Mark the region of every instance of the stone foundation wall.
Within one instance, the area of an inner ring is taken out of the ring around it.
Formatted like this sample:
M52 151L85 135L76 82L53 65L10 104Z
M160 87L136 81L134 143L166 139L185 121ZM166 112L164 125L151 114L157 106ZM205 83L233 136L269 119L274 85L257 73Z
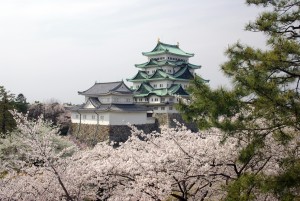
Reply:
M170 128L174 128L176 127L176 123L173 121L175 120L184 125L189 129L194 132L197 132L198 130L197 125L193 123L189 123L184 120L181 115L182 114L176 113L157 113L153 116L157 119L159 126L161 126L165 125L169 127Z
M109 136L110 128L109 126L101 125L95 126L97 125L83 124L79 125L81 124L72 123L70 127L69 134L70 134L76 137L79 141L93 146L99 142L109 140Z
M97 125L83 124L79 125L79 124L72 123L70 127L69 134L73 135L74 136L80 141L87 144L88 145L93 146L99 142L109 140L109 141L120 142L125 142L131 134L131 129L129 126L125 125ZM149 124L135 125L139 130L143 130L146 133L150 133L153 131L158 131L159 128L157 122L153 124Z
M99 125L81 124L81 125L73 123L70 127L69 133L76 137L78 140L88 145L93 146L99 142L104 141L125 142L131 134L131 128L126 125L115 125L117 126L109 125ZM158 113L153 116L156 118L156 122L153 124L149 124L135 125L139 130L143 130L146 133L150 133L153 131L159 131L159 127L166 125L171 128L175 128L176 126L174 119L180 123L185 125L189 129L195 132L198 131L197 126L194 124L185 122L182 117L179 113L175 113L165 114L162 113L158 114Z

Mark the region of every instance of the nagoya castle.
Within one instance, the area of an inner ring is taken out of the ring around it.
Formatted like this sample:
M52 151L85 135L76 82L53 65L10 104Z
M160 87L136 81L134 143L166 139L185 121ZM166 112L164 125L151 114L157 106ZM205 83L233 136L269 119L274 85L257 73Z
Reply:
M136 64L135 67L139 69L137 74L133 77L126 80L133 83L132 89L134 90L134 101L138 104L145 105L155 113L177 113L174 104L178 102L178 96L186 98L190 95L186 90L190 81L194 78L195 70L200 68L202 66L191 64L189 62L189 58L194 56L194 54L185 52L179 48L179 43L172 45L163 43L158 40L156 47L151 52L143 52L142 54L147 57L147 62L140 64Z
M126 141L131 132L129 124L133 125L147 133L158 130L160 126L165 125L170 127L174 126L173 118L185 124L174 105L179 102L178 97L189 98L188 92L186 91L190 81L195 77L195 70L200 68L201 66L189 63L189 59L195 55L184 51L179 47L179 43L174 45L163 43L158 41L153 51L141 53L148 58L145 63L134 65L139 70L132 78L126 79L133 84L129 88L123 81L111 82L97 82L87 90L79 91L78 94L85 97L85 102L71 109L71 122L72 120L71 133L81 140L93 144L103 140L118 141ZM193 125L187 126L193 129Z

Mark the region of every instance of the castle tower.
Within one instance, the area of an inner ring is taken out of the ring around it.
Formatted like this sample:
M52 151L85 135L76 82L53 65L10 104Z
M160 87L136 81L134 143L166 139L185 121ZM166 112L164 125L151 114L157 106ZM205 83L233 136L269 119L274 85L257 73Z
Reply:
M151 52L143 52L142 54L148 58L147 62L140 64L136 64L135 67L139 69L138 73L133 77L126 80L133 83L134 97L135 103L145 105L152 109L154 113L178 113L174 107L174 104L178 102L178 96L188 98L189 94L186 90L190 81L194 78L195 70L200 68L202 66L191 64L189 62L189 58L194 56L194 54L185 52L179 48L179 43L176 45L172 45L163 43L158 40L156 47Z

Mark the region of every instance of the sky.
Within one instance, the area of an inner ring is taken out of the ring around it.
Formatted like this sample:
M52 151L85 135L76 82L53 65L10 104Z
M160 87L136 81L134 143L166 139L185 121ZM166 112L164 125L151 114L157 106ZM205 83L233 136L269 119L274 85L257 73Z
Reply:
M35 101L46 102L53 99L63 103L79 104L84 102L84 96L78 95L78 91L83 91L89 88L96 82L106 82L121 81L134 76L138 70L134 65L146 62L147 58L141 53L150 51L156 46L158 38L162 42L170 44L179 44L181 49L187 52L196 54L190 59L190 63L203 66L196 72L205 79L210 80L209 85L214 88L224 85L230 87L230 82L220 70L220 64L224 63L227 59L224 53L227 47L238 41L256 47L262 47L265 43L264 35L244 31L245 24L255 19L261 9L247 6L243 0L216 0L212 1L196 0L43 0L0 0L0 86L4 86L7 90L16 95L22 92L30 103Z

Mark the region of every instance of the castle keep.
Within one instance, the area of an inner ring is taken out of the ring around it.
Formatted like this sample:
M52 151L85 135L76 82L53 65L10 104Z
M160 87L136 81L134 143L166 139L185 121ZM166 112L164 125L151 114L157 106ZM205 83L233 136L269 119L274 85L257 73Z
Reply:
M185 52L179 48L179 44L175 45L166 44L159 41L152 51L141 53L148 58L145 63L134 65L139 69L136 75L126 80L133 83L131 89L122 81L117 82L97 83L85 91L77 92L81 95L85 96L85 104L72 108L72 133L85 140L96 142L109 139L115 141L125 141L130 134L130 129L127 125L129 124L134 125L146 132L157 130L159 125L164 124L170 125L170 119L175 118L181 120L180 116L174 105L178 102L178 96L187 98L190 96L186 90L189 84L190 80L194 78L195 70L200 68L201 66L189 63L189 58L194 56L194 54Z

